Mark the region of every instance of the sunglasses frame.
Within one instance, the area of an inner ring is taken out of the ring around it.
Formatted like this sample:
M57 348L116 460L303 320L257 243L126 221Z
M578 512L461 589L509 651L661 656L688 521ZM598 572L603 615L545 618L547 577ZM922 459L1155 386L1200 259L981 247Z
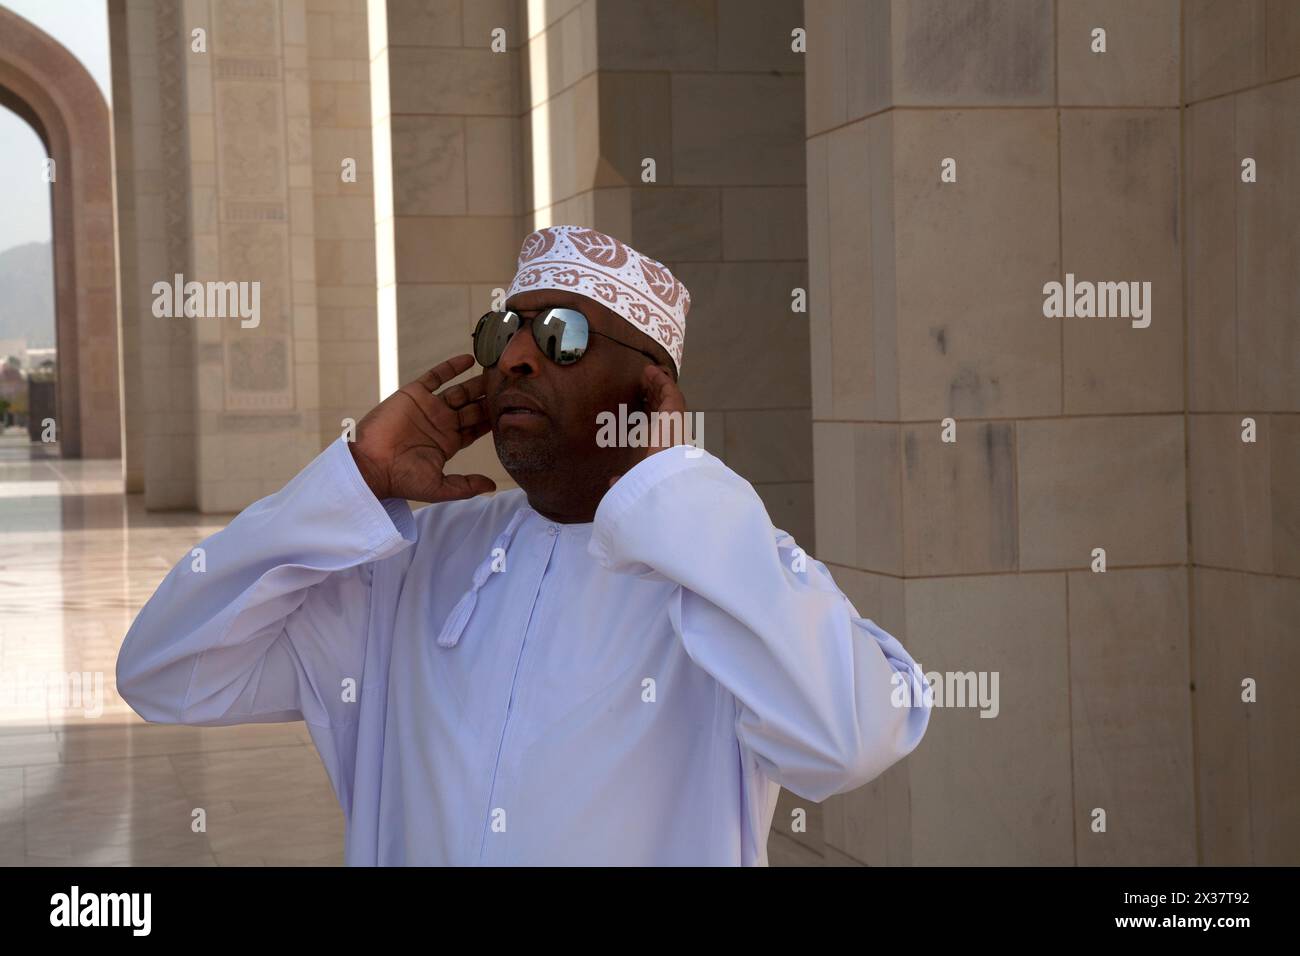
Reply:
M530 331L539 350L548 360L561 367L568 367L576 364L586 355L587 347L571 362L564 363L545 354L536 331L552 312L569 312L581 317L589 336L594 335L601 337L646 356L656 365L662 364L659 357L650 352L593 329L590 321L580 310L570 307L552 307L541 310L533 319L526 319L514 310L490 311L481 316L471 337L474 343L474 357L484 369L495 366L511 340L521 330L518 326L503 345L501 353L490 365L484 365L477 354L478 336L490 318L513 315L521 327L525 321L530 322Z

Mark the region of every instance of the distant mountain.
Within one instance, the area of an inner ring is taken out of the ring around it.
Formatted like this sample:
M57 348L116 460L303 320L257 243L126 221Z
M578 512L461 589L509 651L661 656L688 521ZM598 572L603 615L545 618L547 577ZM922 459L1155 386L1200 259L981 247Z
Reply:
M33 242L12 247L0 253L0 339L25 338L29 348L50 347L55 346L52 259L51 245L45 242Z

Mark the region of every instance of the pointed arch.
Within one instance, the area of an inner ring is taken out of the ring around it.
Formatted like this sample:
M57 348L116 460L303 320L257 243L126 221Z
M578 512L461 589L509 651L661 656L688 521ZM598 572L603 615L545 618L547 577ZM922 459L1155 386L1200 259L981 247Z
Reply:
M122 416L120 396L120 343L110 121L108 105L93 78L73 54L39 28L5 8L0 8L0 102L32 125L54 163L54 182L50 184L58 365L58 437L65 457L114 458L122 454ZM38 182L39 170L33 170L33 180Z

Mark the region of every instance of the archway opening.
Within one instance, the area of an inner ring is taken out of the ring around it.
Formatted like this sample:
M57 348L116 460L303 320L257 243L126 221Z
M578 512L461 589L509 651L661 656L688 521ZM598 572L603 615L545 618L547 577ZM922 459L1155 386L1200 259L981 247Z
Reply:
M13 185L49 189L49 226L55 337L53 361L53 381L41 389L40 377L50 377L48 366L37 374L37 400L52 387L53 414L41 414L41 444L57 445L60 457L118 459L122 453L121 375L110 122L107 101L85 66L52 36L10 10L0 6L0 106L35 130L46 156L18 170ZM42 279L34 274L25 285L35 291Z
M20 101L7 102L6 91L0 89L0 181L9 183L4 224L0 224L0 458L6 460L55 457L60 453L57 430L58 413L58 354L55 318L50 187L44 179L49 151L38 118Z

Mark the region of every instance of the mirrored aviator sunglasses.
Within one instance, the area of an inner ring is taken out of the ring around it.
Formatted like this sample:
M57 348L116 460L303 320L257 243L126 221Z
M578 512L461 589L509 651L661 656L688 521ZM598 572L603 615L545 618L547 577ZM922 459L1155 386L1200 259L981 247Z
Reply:
M586 351L589 338L589 327L586 317L576 309L552 308L544 311L530 321L530 330L539 350L550 360L561 366L570 365L578 361ZM514 311L488 312L481 317L473 334L475 360L485 369L494 366L500 359L512 337L519 329L523 319Z

